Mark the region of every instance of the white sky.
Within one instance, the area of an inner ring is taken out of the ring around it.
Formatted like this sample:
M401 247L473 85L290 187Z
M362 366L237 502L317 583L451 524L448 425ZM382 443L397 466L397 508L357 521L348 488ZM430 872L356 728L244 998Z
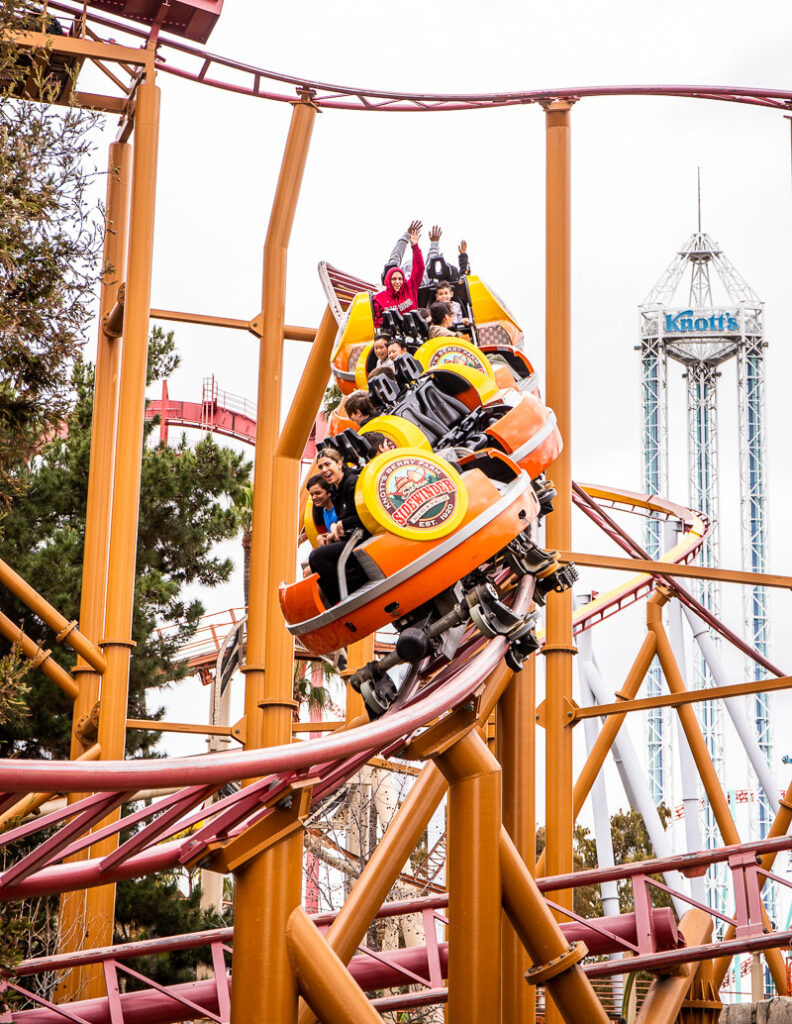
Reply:
M573 226L573 472L576 479L641 489L638 305L696 224L696 167L702 168L703 224L765 303L768 350L768 456L772 571L789 573L792 550L786 523L792 299L790 288L790 129L781 112L731 104L662 98L585 99L572 110ZM487 5L466 0L439 8L407 0L392 8L349 0L278 5L229 0L207 47L212 52L319 81L418 91L499 91L607 84L695 84L788 87L791 12L783 4L669 0L663 4L616 2L534 4L495 0ZM360 276L376 278L394 240L414 216L443 226L446 253L466 237L473 267L505 298L525 330L528 355L544 366L544 114L531 107L421 115L326 111L318 115L291 243L286 318L291 324L317 324L324 302L315 267L322 258ZM261 251L291 108L161 76L162 116L152 306L249 319L260 310ZM214 373L221 388L255 401L257 354L252 335L176 326L183 365L169 382L171 397L197 400L203 378ZM734 371L727 366L721 383L722 562L729 567L740 564ZM640 640L640 613L604 629L597 645L617 688ZM686 501L685 431L679 374L673 369L671 498ZM792 663L787 621L789 596L774 596L774 657L783 667ZM288 343L284 413L296 383L306 348ZM184 719L205 705L192 686L174 695L171 717ZM203 598L210 612L241 603L241 580ZM574 546L608 551L576 516ZM607 589L617 577L588 572L581 589ZM723 599L729 622L740 625L739 598ZM781 742L773 765L781 782L784 729L778 728ZM167 746L175 752L189 749L177 741Z

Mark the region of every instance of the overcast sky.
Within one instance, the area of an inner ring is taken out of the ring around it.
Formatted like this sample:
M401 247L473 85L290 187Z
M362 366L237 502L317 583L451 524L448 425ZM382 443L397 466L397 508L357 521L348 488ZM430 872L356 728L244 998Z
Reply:
M701 167L703 228L715 238L766 305L771 571L790 572L792 551L787 527L790 340L792 336L790 129L781 111L679 98L604 98L581 101L572 110L573 224L573 474L580 480L641 489L638 305L696 225L696 171ZM206 49L259 66L327 82L418 92L499 91L614 84L708 84L789 88L790 11L785 4L669 0L662 4L626 2L477 3L467 0L440 7L405 0L397 5L306 1L297 5L229 0ZM376 278L394 240L414 216L443 226L446 254L467 238L473 268L504 297L526 332L526 351L542 367L544 362L544 113L535 105L498 110L439 114L398 114L326 111L317 117L290 248L286 322L316 325L325 304L315 267L323 259L362 277ZM161 75L162 114L152 306L249 319L260 310L261 250L290 115L289 106L246 98ZM175 331L184 363L170 381L171 397L197 400L203 378L214 374L221 388L255 401L257 354L252 335L179 326ZM721 383L722 562L729 567L740 563L736 445L736 394L733 368L725 367ZM606 629L599 641L617 688L640 640L640 613ZM686 502L685 422L680 373L672 368L671 498ZM288 342L284 413L306 354L304 346ZM203 598L209 611L241 603L241 583ZM775 660L792 665L788 631L774 628ZM574 546L608 550L576 517ZM615 575L587 573L582 588L608 589ZM733 625L741 620L739 597L728 596L723 605ZM772 603L777 622L790 614L785 592ZM186 717L187 688L172 717Z

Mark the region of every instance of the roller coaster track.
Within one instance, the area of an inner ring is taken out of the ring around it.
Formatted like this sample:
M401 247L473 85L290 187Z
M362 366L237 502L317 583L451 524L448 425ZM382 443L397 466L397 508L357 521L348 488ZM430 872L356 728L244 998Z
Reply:
M279 814L306 785L311 786L311 808L316 809L375 755L396 759L422 730L477 698L484 703L510 675L502 662L507 642L501 638L486 641L470 630L454 663L418 666L408 674L395 708L381 719L356 729L279 747L159 761L103 762L101 778L102 791L3 833L0 844L5 850L24 840L26 853L0 873L0 900L7 901L89 887L200 863L216 848L267 827L267 819ZM605 510L678 519L685 529L680 541L665 557L670 565L693 560L709 528L703 517L671 502L620 490L589 486L576 489L576 503L637 558L642 550ZM144 1010L149 1021L182 1019L184 999L194 997L211 1018L227 1021L223 948L232 936L224 931L157 941L205 944L215 950L216 979L187 988L161 989L146 1002L140 994L125 996L125 1008L112 1021L133 1020ZM73 762L17 761L0 763L0 811L8 810L21 794L33 791L84 792L96 785L96 765ZM405 959L380 955L380 974L358 961L352 965L368 988L405 983L405 971L419 981L431 982L423 993L410 993L399 1005L441 1001L445 950L431 942ZM581 632L647 595L660 581L679 588L674 578L638 574L577 611L575 629ZM705 954L702 950L680 949L677 939L667 947L639 945L604 922L577 920L577 924L612 943L607 949L628 949L652 966L660 956L668 967ZM785 931L766 935L755 920L756 902L739 903L735 923L742 926L740 941L729 946L730 953L783 945L792 939ZM15 1018L37 1024L58 1020L109 1020L106 1000L95 1005L51 1006L15 1014ZM93 834L90 828L143 789L174 788L178 789ZM65 862L120 829L138 829L106 857ZM745 884L746 846L739 850L707 851L697 857L728 861L739 876L734 886ZM67 953L58 959L26 962L22 975L88 961ZM519 580L512 595L514 611L525 613L532 599L533 578ZM81 953L78 957L108 961L123 970L124 949ZM792 848L792 839L781 838L754 845L766 855ZM246 779L257 779L245 788L210 803L224 785ZM585 968L592 975L622 970L611 961ZM641 880L664 865L653 861L632 872ZM409 900L398 912L425 912L427 904ZM131 957L166 948L136 943ZM577 874L572 885L600 880ZM558 882L547 879L541 888L559 888ZM38 833L45 837L30 850ZM707 956L719 950L708 944ZM755 872L749 882L760 884ZM432 914L443 906L431 904Z
M318 108L378 112L431 112L482 109L548 103L556 99L579 100L584 98L646 96L692 98L754 105L784 111L792 107L792 91L732 86L670 85L572 86L554 89L485 93L412 93L324 83L255 66L210 52L161 33L156 36L157 50L155 65L157 70L186 80L246 96L277 102L292 103L296 94L308 94ZM149 31L118 18L88 11L89 23L148 41L152 35ZM83 16L83 8L56 0L50 0L49 8L77 21Z
M503 661L508 645L504 638L487 640L470 630L452 663L426 662L409 671L393 709L376 722L316 739L264 748L158 761L104 761L100 769L88 762L0 761L0 814L17 806L20 794L93 792L99 779L102 790L32 821L21 821L0 836L7 860L0 877L0 902L72 891L186 866L209 865L217 870L234 871L245 849L278 829L297 829L374 756L419 759L422 732L468 716L470 722L486 719L511 676ZM792 840L779 835L761 842L592 873L543 880L545 892L610 879L631 878L635 894L636 916L619 924L573 918L596 950L593 934L601 936L601 951L623 949L634 953L628 969L674 970L682 964L735 952L776 948L791 942L791 932L767 931L759 895L765 878L787 884L771 872L773 856L792 847ZM296 94L319 108L376 112L432 112L572 101L589 97L650 95L707 99L787 110L792 106L792 92L712 86L611 86L481 94L412 94L326 84L254 67L91 12L91 24L156 44L156 71L251 97L292 104ZM109 996L89 1006L79 1003L54 1006L38 998L42 1010L17 1012L6 1017L38 1024L65 1018L74 1021L174 1021L201 1014L222 1022L229 1019L230 1003L224 954L231 935L226 931L138 946L129 954L201 943L211 947L216 979L120 997L116 978L126 952L115 947L25 963L18 976L90 962L105 963ZM611 489L575 488L575 504L631 557L645 561L645 553L609 513L620 510L683 522L685 533L665 558L670 571L640 572L577 611L573 631L580 633L638 601L662 584L767 670L779 676L781 672L729 632L677 582L671 567L692 562L710 526L700 515L659 499ZM726 861L733 874L737 909L732 919L696 904L682 893L675 895L735 926L738 938L718 944L702 942L682 948L673 932L660 942L661 923L649 899L649 872L674 868L696 873L714 861ZM379 954L381 974L366 976L371 986L419 981L427 990L378 1006L383 1009L443 1001L443 952L431 927L425 948L402 958ZM169 791L154 803L92 833L90 829L143 790ZM533 577L516 580L511 599L514 612L525 615L533 599ZM441 897L433 897L380 911L437 915L444 907ZM76 861L100 840L117 834L120 842L110 854ZM130 79L115 107L128 115L140 74L128 70ZM590 976L624 972L624 963L605 961L584 967ZM49 7L79 19L83 9L54 0ZM225 785L246 780L251 784L211 803ZM192 998L205 984L206 1004ZM790 791L781 810L792 813ZM360 960L352 967L364 986Z
M223 1024L229 1019L229 981L224 954L232 954L233 928L228 928L130 943L74 954L43 957L18 964L13 974L5 972L15 991L43 1007L14 1014L14 1019L25 1024L52 1024L65 1018L75 1021L163 1024L182 1018L185 1005ZM693 872L716 863L727 864L735 894L741 891L749 898L738 902L735 918L723 918L740 929L741 939L692 947L684 942L669 908L653 909L636 899L636 912L608 918L584 919L575 915L560 927L569 943L584 940L592 956L617 953L630 954L630 970L674 971L686 963L700 961L725 952L735 954L780 947L792 941L792 932L785 930L766 934L757 911L761 877L788 884L770 871L754 870L756 861L792 849L792 838L784 837L662 860L643 861L606 870L593 870L539 880L540 891L549 892L571 882L576 886L593 885L616 879L630 883L635 893L654 885L694 906L701 906L684 893L659 885L651 876L670 868ZM441 986L447 972L448 944L436 939L435 922L445 923L446 893L414 899L388 901L377 914L377 918L421 916L426 944L380 953L363 947L350 963L351 974L366 991L413 984L422 988L402 995L373 998L372 1003L379 1011L444 1003L448 991ZM75 964L102 963L116 998L87 1000L63 1006L53 1006L19 983L24 978L59 970ZM128 966L137 959L184 949L206 949L211 952L215 978L163 988ZM588 978L605 978L625 971L625 963L612 958L585 965ZM133 975L149 988L118 997L118 971ZM319 927L332 925L338 914L313 914L314 923Z

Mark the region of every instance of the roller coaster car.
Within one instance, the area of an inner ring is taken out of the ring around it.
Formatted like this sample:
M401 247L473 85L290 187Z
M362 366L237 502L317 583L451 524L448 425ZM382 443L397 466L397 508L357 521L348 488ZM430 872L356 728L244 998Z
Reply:
M536 485L506 454L490 449L464 455L454 465L425 448L400 448L372 457L359 476L355 495L358 515L372 535L365 539L360 529L353 532L338 562L340 603L327 608L315 574L293 584L280 586L279 599L288 629L312 655L332 652L392 623L399 633L394 652L361 668L350 681L362 694L372 718L385 712L397 694L387 670L402 662L416 663L433 653L452 659L468 620L486 637L505 636L509 642L507 659L514 670L539 645L533 630L535 615L518 616L502 601L497 584L507 574L535 576L534 600L540 605L549 591L567 589L577 576L573 566L561 566L531 540L531 527L545 511L543 484ZM349 431L337 441L348 462L372 451L365 436ZM350 594L345 567L353 557L367 581Z
M395 363L396 381L380 376L371 380L370 398L380 414L367 422L360 432L378 431L386 436L394 447L409 446L442 452L449 449L469 451L494 448L510 456L534 481L552 463L561 451L562 443L554 414L533 391L524 392L514 386L499 388L487 356L473 345L444 338L430 342L418 350L415 357L399 356ZM456 356L458 350L475 358L476 366L470 363L434 361L434 354Z
M553 561L533 546L525 533L540 514L540 505L527 475L508 457L496 451L476 453L455 466L425 449L407 448L379 454L364 467L356 486L356 502L360 518L372 535L364 540L352 535L339 562L340 604L326 608L315 575L279 589L280 603L290 632L313 654L329 653L392 623L401 631L421 623L422 627L443 616L475 589L463 581L485 566L485 575L526 551L537 551L536 569L545 568ZM355 558L367 582L349 595L345 576L347 557Z
M454 283L455 295L471 323L463 329L475 348L479 347L493 356L492 362L494 377L501 387L518 385L522 390L533 390L536 380L531 364L519 349L523 335L512 315L503 303L479 277L469 276ZM375 330L371 293L363 292L354 296L339 330L331 362L337 384L344 395L367 386L367 375L378 363L372 346ZM413 352L427 341L428 330L422 318L414 311L401 315L395 310L386 310L381 330L389 336L403 339ZM419 305L431 303L435 291L433 287L419 289Z

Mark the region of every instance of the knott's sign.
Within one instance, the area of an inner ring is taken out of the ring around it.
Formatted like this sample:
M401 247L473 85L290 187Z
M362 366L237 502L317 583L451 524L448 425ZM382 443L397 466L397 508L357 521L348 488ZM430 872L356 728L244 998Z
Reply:
M712 313L708 310L699 310L687 309L674 313L665 313L663 331L664 335L673 334L726 333L739 333L740 329L737 312L720 312ZM711 315L705 316L705 312Z

